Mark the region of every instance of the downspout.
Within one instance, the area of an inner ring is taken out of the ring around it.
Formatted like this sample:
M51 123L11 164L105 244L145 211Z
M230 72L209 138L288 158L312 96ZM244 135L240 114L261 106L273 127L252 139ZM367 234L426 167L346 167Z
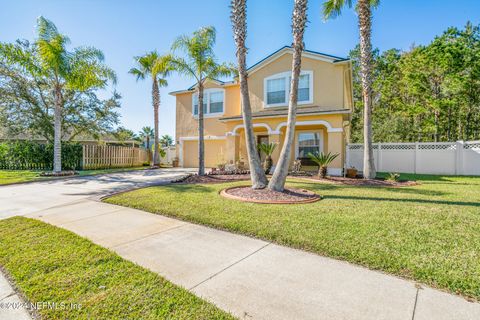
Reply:
M348 116L348 121L343 121L343 132L347 132L344 135L344 161L343 176L346 177L346 170L348 165L347 160L347 146L350 141L351 131L351 123L352 115L354 107L353 90L353 78L352 71L353 69L351 59L348 64L348 68L344 69L344 83L346 86L347 80L347 71L350 78L350 89L349 96L351 100L350 107L350 112Z

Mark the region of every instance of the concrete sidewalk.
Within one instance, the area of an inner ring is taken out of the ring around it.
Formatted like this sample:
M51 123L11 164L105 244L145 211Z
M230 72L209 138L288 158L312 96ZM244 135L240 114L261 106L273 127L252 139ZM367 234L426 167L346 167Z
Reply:
M87 198L72 198L72 201L27 215L72 231L116 252L121 256L158 273L174 283L182 286L242 319L400 319L405 320L480 319L480 304L469 302L462 298L429 288L419 288L412 282L340 261L254 239L136 210L98 202Z
M23 305L23 302L20 298L16 293L3 274L0 271L0 319L5 320L29 320L31 319L30 315L26 309Z

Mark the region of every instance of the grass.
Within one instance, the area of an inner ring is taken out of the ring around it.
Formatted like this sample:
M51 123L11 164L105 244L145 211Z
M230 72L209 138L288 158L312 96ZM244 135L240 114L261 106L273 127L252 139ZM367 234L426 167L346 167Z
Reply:
M409 176L402 173L402 179L414 178L420 182L418 186L396 188L390 187L363 187L295 180L289 180L289 186L309 189L322 195L324 199L316 203L300 205L272 205L245 203L223 198L217 194L220 190L229 186L245 184L247 182L201 185L173 185L147 188L117 195L106 200L107 202L140 209L222 229L253 236L289 246L344 260L418 281L422 283L480 300L480 177Z
M30 302L70 303L79 304L80 308L67 310L43 308L37 311L42 319L233 319L233 317L187 291L169 282L158 275L120 257L114 253L68 231L34 220L21 217L16 217L0 221L0 264L13 279L17 287Z
M50 179L54 179L57 177L43 177L39 175L44 171L30 170L0 170L0 185L12 184L14 183L27 182L42 181ZM96 170L86 170L78 171L79 176L84 176L110 173L130 171L139 170L145 169L147 167L131 167L127 168L100 169Z

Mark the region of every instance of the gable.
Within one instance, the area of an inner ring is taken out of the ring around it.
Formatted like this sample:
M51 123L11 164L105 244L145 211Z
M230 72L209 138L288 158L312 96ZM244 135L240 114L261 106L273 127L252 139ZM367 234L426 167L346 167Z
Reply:
M293 56L293 50L291 47L285 46L251 66L247 70L250 75L254 73L258 70L264 67L281 58L286 55ZM321 61L331 63L341 63L348 62L349 59L339 57L309 50L304 50L302 53L302 59L309 59Z
M308 73L312 76L310 101L301 104L305 106L319 106L331 110L343 109L349 105L345 92L346 72L349 68L351 62L341 63L334 63L327 61L319 60L312 57L304 56L302 59L302 64L301 68L303 73ZM252 107L253 111L259 111L267 107L265 102L266 96L266 80L273 78L277 75L291 74L291 70L293 55L291 52L287 52L267 63L253 73L249 75L249 88ZM286 107L286 100L284 104L279 104L278 107ZM268 107L275 107L275 105L271 105Z

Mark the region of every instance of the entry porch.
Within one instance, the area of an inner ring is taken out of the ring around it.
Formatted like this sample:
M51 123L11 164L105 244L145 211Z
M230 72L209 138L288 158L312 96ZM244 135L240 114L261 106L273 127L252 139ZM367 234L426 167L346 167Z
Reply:
M328 119L316 117L299 117L296 122L294 143L291 153L291 167L295 159L300 159L302 162L302 170L315 170L318 168L308 158L308 153L323 152L339 153L339 155L328 168L328 175L342 175L345 151L345 138L342 118L340 115L339 119L332 117ZM256 143L275 143L277 146L272 156L274 167L278 161L285 137L287 124L285 118L277 119L255 119L253 123ZM225 148L226 163L232 164L242 163L248 168L248 161L243 121L236 121L227 123L226 143Z

